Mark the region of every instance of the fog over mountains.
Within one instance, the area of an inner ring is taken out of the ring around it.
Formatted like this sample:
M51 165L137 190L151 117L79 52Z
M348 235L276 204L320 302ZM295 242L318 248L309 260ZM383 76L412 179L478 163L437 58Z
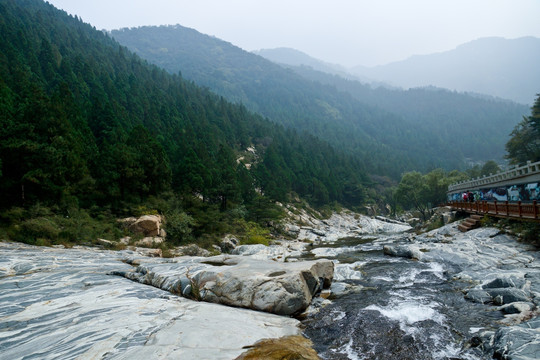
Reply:
M328 64L295 50L282 48L261 50L256 53L272 61L293 66L304 65L309 66L316 70L343 76L347 72L366 82L382 82L392 86L407 88L433 86L464 92L470 92L489 95L525 104L531 105L536 93L540 93L540 68L537 63L540 58L540 39L533 37L524 37L516 39L507 39L494 37L475 40L459 46L455 49L435 54L413 56L405 60L375 67L367 67L359 66L348 70L337 65Z
M314 135L361 160L370 173L389 175L397 179L405 171L415 170L426 171L439 167L450 169L462 168L467 160L484 161L491 159L502 159L505 144L512 129L529 111L528 106L487 96L475 96L441 89L425 88L408 91L373 86L359 80L342 68L321 62L295 50L287 49L259 52L267 57L270 52L274 55L271 61L238 48L232 44L179 25L174 26L144 27L112 31L111 36L148 61L198 84L209 88L230 101L237 102L281 125Z

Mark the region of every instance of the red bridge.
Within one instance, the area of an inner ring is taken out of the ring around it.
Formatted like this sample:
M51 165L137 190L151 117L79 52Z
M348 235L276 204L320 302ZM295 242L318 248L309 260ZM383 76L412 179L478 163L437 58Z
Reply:
M506 201L502 202L492 201L494 202L482 201L471 202L461 201L452 201L447 204L454 209L463 211L474 214L482 214L499 217L521 219L525 220L540 221L540 204L535 200L531 202L512 202Z
M453 184L448 187L447 197L448 205L454 209L478 215L482 214L499 217L536 221L540 221L540 162L527 162L527 164L515 167L503 172L475 179L460 182ZM474 201L462 200L465 194Z

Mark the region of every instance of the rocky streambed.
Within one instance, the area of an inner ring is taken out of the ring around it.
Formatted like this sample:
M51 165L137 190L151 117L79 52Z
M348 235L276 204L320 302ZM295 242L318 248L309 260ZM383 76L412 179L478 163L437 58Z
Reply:
M305 319L305 333L314 343L319 354L326 359L515 359L529 360L540 358L540 322L537 317L540 300L540 264L537 250L494 228L482 228L463 233L457 230L457 222L419 236L408 233L359 237L321 244L310 252L316 257L332 258L336 264L333 288L335 296L330 304Z
M451 224L421 236L405 233L409 226L342 212L324 221L303 217L301 225L289 225L287 231L298 239L267 247L261 245L239 246L230 253L212 257L151 258L138 251L108 251L82 247L70 249L35 247L14 243L0 242L0 357L8 359L130 358L235 359L260 340L284 338L285 342L299 344L306 354L311 352L298 335L306 336L323 359L490 359L494 355L506 359L536 359L540 349L540 327L536 318L540 294L540 267L536 251L495 229L478 229L464 234L457 231L457 224ZM271 340L275 349L284 346Z

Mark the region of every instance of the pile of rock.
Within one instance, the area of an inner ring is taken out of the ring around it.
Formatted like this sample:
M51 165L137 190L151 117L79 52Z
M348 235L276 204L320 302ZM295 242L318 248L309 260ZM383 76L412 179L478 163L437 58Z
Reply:
M185 257L168 260L152 259L140 259L136 262L128 261L138 267L132 271L120 271L112 273L143 283L151 285L173 293L203 301L256 310L282 315L298 314L306 309L315 295L322 290L330 287L334 272L334 265L332 261L324 260L288 263L263 260L246 256L221 255L213 257L203 258Z
M532 246L519 242L495 228L480 228L464 233L459 232L458 223L454 222L435 230L410 239L410 244L385 246L383 251L388 255L416 259L427 262L433 261L444 264L445 268L457 270L452 277L456 279L466 280L474 285L469 289L464 289L465 298L471 301L492 306L504 314L503 326L496 331L483 331L471 339L471 345L482 348L486 354L491 354L498 359L536 359L540 350L540 318L538 318L540 303L540 276L539 255Z

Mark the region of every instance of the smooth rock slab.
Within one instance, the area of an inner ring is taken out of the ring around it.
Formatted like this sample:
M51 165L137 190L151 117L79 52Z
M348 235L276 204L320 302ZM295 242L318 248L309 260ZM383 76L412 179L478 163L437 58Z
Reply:
M536 328L530 328L523 326L511 326L500 328L496 333L493 340L494 358L500 359L523 360L532 360L540 358L540 329Z
M138 266L135 271L123 271L114 273L136 281L154 286L173 293L187 295L203 301L268 312L281 315L290 315L300 313L308 307L313 297L321 290L330 286L334 272L334 265L332 261L326 260L285 263L255 259L244 256L222 255L208 258L177 258L156 263L155 260L148 260ZM186 294L185 278L191 282L191 294Z
M486 304L490 303L494 300L493 299L489 293L487 291L479 289L471 289L473 290L469 290L465 296L466 299L474 302L482 304Z
M133 252L98 251L91 249L56 249L1 242L0 247L0 359L7 359L102 359L233 359L245 351L244 347L249 346L262 339L300 334L297 320L265 313L187 300L155 288L115 276L106 275L112 271L127 271L132 267L120 260L127 256L136 256Z

